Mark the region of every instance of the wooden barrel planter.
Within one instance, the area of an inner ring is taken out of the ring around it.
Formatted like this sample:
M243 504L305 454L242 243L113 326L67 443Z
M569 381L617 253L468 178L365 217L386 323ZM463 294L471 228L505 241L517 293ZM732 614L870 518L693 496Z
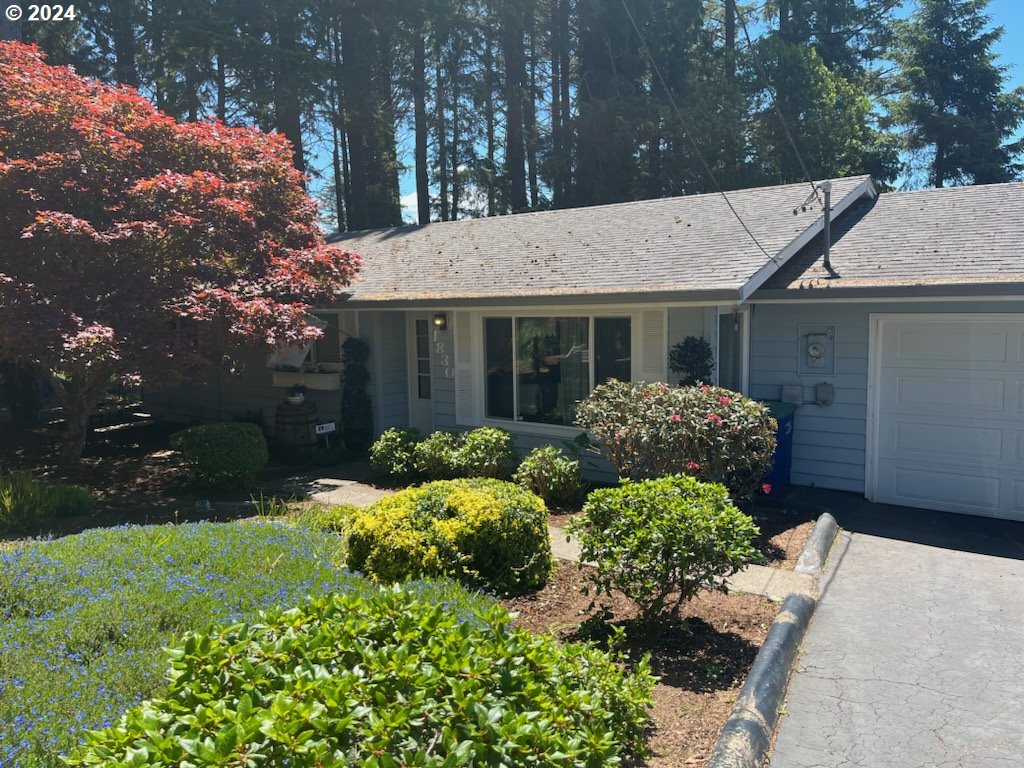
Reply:
M308 461L315 451L318 441L315 429L319 417L316 403L306 402L296 405L285 402L277 404L275 423L275 439L283 461L299 463Z

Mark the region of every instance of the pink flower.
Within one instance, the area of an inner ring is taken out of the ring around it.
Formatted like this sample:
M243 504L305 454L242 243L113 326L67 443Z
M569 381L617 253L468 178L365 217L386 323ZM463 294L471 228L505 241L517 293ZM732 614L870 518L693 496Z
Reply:
M677 423L681 421L681 417L680 414L676 413L671 415L670 420L672 422Z
M704 385L699 388L699 392L705 393L709 391L709 386L705 385Z
M732 400L729 396L721 396L720 399L720 403L724 405L728 405L731 404Z
M688 470L696 470L700 469L700 463L692 461L687 461L684 467Z
M617 431L615 434L615 438L616 440L620 440L624 439L627 433L625 430L621 430L623 431Z
M719 425L723 423L722 417L717 414L712 412L708 414L705 420L706 423L709 422Z
M763 494L768 495L772 492L772 488L771 484L767 483L763 483L761 486L761 490Z

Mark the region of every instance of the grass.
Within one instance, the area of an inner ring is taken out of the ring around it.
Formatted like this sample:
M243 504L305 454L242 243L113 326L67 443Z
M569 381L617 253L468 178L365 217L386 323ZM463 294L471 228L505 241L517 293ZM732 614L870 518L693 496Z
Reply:
M276 522L108 528L52 541L34 541L0 552L0 768L34 768L60 765L59 756L80 742L83 731L112 725L126 708L155 693L164 683L166 663L162 648L188 629L202 629L216 622L254 619L263 607L298 604L308 595L370 588L363 579L347 574L340 566L339 537Z

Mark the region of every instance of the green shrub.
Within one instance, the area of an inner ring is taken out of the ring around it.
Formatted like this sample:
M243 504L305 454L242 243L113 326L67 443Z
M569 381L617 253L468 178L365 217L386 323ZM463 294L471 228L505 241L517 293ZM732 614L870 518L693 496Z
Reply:
M460 473L457 459L457 452L464 439L464 434L446 431L436 431L414 446L413 451L414 467L417 473L430 479L435 480L452 479L458 477Z
M365 573L378 582L387 583L427 576L452 576L470 585L504 593L519 593L542 586L550 575L552 564L546 509L541 499L517 485L499 480L478 478L433 482L397 493L353 514L348 542L347 564L351 568Z
M299 511L294 517L296 523L311 530L325 531L341 535L345 534L354 515L361 510L358 506L350 504L343 504L332 506L325 506L314 504Z
M371 447L369 452L371 468L376 476L399 482L415 477L414 448L423 439L420 430L413 428L389 428L383 432Z
M87 515L93 510L93 496L86 488L60 483L47 483L35 481L28 472L15 472L0 478L0 532L23 533L39 532L56 519Z
M593 433L597 439L600 452L617 470L622 477L634 480L659 477L684 472L705 481L723 483L738 500L748 498L761 487L763 477L770 470L775 443L776 423L766 406L732 391L717 387L671 387L662 383L625 383L612 380L597 387L577 408L577 424Z
M492 427L481 427L464 434L455 451L455 464L460 476L469 477L485 477L506 480L510 479L517 466L519 457L510 433L503 429Z
M726 489L718 484L706 484L683 474L592 491L584 505L583 515L570 521L568 531L579 538L582 560L596 564L590 576L598 594L609 594L616 589L639 605L645 622L672 613L703 588L725 589L721 579L736 572L758 554L753 542L759 532L753 521L730 503Z
M513 479L528 490L541 497L548 505L561 507L574 505L579 499L584 487L580 464L578 460L565 455L553 445L546 445L534 449L522 462Z
M171 446L185 455L191 465L195 481L202 486L220 486L244 488L253 484L259 471L264 467L268 459L267 442L258 426L246 423L218 423L193 427L176 433L171 438Z
M468 614L460 603L441 602L407 588L382 590L368 596L342 594L318 598L296 609L268 611L257 625L239 624L188 637L171 654L170 684L159 696L129 711L118 726L89 736L87 744L70 755L69 766L192 766L196 768L231 765L295 766L417 766L455 768L466 766L544 766L580 768L618 765L624 756L645 754L644 734L654 681L646 658L631 672L622 672L616 659L588 645L560 643L513 627L507 613L497 605Z
M710 381L714 366L714 354L710 343L701 337L688 336L672 347L669 354L669 368L675 373L681 374L680 384L687 386Z

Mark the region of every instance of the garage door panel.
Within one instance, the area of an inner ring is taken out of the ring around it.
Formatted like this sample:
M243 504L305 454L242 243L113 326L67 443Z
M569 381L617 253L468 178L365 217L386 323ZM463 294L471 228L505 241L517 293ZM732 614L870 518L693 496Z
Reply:
M873 478L869 490L872 499L896 504L1024 520L1024 315L949 314L876 316L871 365L875 390L871 408L874 418L872 453Z
M959 459L973 464L981 460L1001 462L1004 454L1004 439L1003 430L995 427L988 428L970 424L951 425L947 424L931 424L909 421L900 421L891 426L892 436L888 441L883 438L880 455L884 458L888 455L907 453L925 456L937 453L952 459Z
M930 327L900 329L895 336L895 356L891 359L895 364L926 362L930 364L939 363L978 362L1005 363L1008 359L1008 332L1003 328L974 323L967 331L961 323L934 323Z
M998 505L1000 494L1000 480L996 477L984 477L973 474L944 471L940 472L897 466L892 467L892 487L894 496L904 505L926 507L933 507L936 503L958 507L959 511L992 509Z
M1000 413L1006 409L1006 383L1004 378L926 374L917 372L904 373L883 369L882 404L881 413L934 413L938 408L960 414L966 411Z

